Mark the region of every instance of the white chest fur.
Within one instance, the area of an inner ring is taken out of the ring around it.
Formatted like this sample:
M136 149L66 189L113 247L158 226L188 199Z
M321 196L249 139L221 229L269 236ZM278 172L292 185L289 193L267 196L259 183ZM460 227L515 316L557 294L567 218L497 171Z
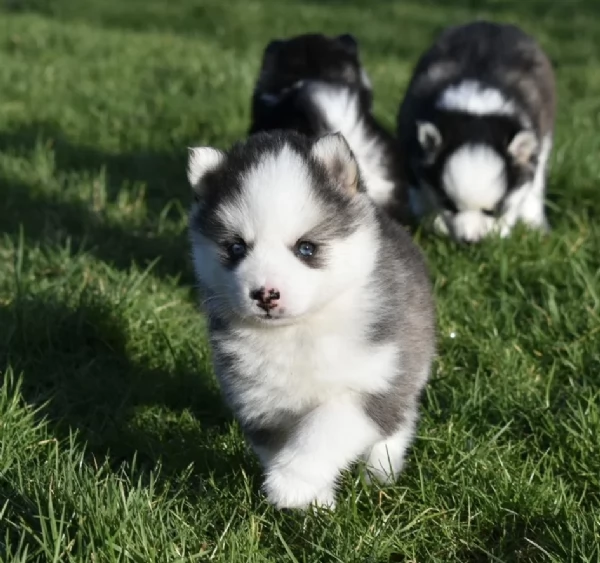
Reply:
M246 328L233 330L220 340L218 350L236 358L234 371L218 374L226 394L233 400L239 417L243 420L257 420L268 421L271 413L279 411L302 412L335 397L346 394L358 394L382 391L389 387L391 379L398 373L398 348L395 343L375 344L368 341L364 333L364 324L357 319L346 317L335 321L327 318L317 319L291 326L271 328Z

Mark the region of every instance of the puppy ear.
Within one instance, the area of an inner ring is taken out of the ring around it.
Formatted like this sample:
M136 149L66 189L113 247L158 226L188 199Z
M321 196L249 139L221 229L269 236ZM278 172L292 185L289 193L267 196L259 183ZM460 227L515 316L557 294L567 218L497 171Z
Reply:
M358 42L356 38L352 34L348 33L344 33L336 37L336 40L343 45L348 52L355 54L358 52Z
M427 156L429 158L435 156L442 144L442 136L438 128L432 122L417 122L417 137L419 144Z
M515 135L508 146L508 152L515 162L521 165L529 165L538 149L539 144L537 137L533 131L529 130L522 130Z
M345 138L339 133L328 134L318 139L314 144L311 150L312 157L324 167L328 175L339 188L345 193L352 195L356 194L359 190L359 172L358 165L352 152Z
M187 178L196 196L201 196L203 191L203 180L206 174L217 169L223 162L225 158L225 154L221 151L217 149L209 147L194 147L188 149L188 157Z
M269 42L265 48L264 53L264 54L268 54L270 55L275 53L284 42L283 40L279 39L275 39L270 42Z

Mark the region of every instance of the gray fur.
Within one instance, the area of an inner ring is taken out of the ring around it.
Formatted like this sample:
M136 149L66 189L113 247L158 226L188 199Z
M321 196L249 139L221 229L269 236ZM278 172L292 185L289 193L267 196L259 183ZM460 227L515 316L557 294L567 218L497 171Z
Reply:
M450 27L443 31L431 47L421 56L416 65L398 116L398 135L402 145L406 146L412 133L414 121L420 119L445 88L465 78L473 78L497 87L519 103L523 115L532 120L535 129L539 136L544 136L553 130L556 110L556 88L554 72L550 60L535 39L513 25L477 21L468 24Z
M543 201L548 154L553 139L556 110L556 82L551 62L536 40L515 25L478 21L462 25L449 27L438 36L434 43L418 60L398 114L397 131L403 183L412 186L423 198L417 207L425 200L452 217L459 211L453 198L448 196L443 180L446 163L461 148L467 146L486 146L504 162L506 177L503 196L493 207L480 210L494 218L510 217L508 228L513 226L515 214L532 226L546 228L542 210L533 219L528 211L519 212L510 196L538 176L536 182L537 198ZM485 88L500 92L509 109L490 113L443 107L439 103L447 89L473 81ZM521 131L533 131L538 144L526 161L519 160L509 149L510 141ZM418 123L431 123L440 131L443 141L432 156L417 140ZM418 215L423 214L414 207L413 212ZM536 173L538 160L542 163ZM447 226L452 232L452 223Z
M244 172L267 154L277 154L286 145L302 158L309 173L306 177L315 195L312 205L319 205L328 218L314 235L326 251L358 231L372 233L373 247L368 251L376 257L374 269L366 283L364 302L357 300L356 307L365 307L360 343L349 344L378 353L385 344L395 347L398 353L383 365L388 372L386 392L371 393L353 389L344 392L360 397L359 405L379 429L381 441L404 427L412 431L416 423L419 399L428 377L435 350L435 316L431 285L425 259L404 229L371 201L359 175L352 193L345 194L332 184L331 174L343 173L332 166L329 170L311 157L312 146L317 142L292 132L259 133L238 144L228 153L223 164L206 178L204 200L196 203L189 222L194 242L194 232L220 245L224 229L220 228L218 211L230 199L240 198L245 189ZM285 398L290 404L281 401L283 390L272 403L256 399L255 387L262 384L263 373L288 373L294 370L296 356L317 346L304 342L285 354L278 354L279 333L277 327L256 326L228 310L226 301L219 301L219 291L205 285L201 265L197 265L198 285L207 298L206 311L210 319L210 338L216 372L225 400L236 415L246 436L265 464L301 431L302 422L320 403L310 393L295 404L293 395ZM267 333L272 340L273 351L255 352L253 330L260 332L261 343ZM318 266L326 272L329 266L326 258ZM367 370L362 376L367 383L371 375Z
M379 251L378 286L377 291L383 296L376 317L370 324L370 337L375 343L394 339L398 344L403 364L394 380L393 392L370 395L365 398L365 408L370 417L380 426L385 435L392 435L403 422L412 423L413 414L417 411L417 398L429 374L423 370L423 358L432 358L435 352L435 334L434 303L428 284L424 281L429 278L424 258L414 244L410 244L407 232L396 223L380 217L383 243Z

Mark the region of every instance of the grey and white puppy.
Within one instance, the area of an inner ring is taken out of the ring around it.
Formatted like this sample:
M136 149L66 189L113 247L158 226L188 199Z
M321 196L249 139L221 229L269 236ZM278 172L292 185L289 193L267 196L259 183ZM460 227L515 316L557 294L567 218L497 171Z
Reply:
M452 235L458 240L474 242L495 231L506 237L519 220L533 228L544 230L548 228L544 207L547 169L553 143L556 99L554 73L550 61L535 39L513 25L478 21L446 29L418 61L399 112L398 133L405 180L409 183L413 212L419 216L433 215L435 228L439 233Z
M279 508L303 508L313 504L334 506L336 482L341 471L363 456L375 477L385 482L398 475L415 430L420 395L427 380L435 348L434 307L425 259L401 226L385 216L367 194L356 161L344 137L336 133L313 140L291 131L257 133L225 152L209 147L190 148L188 177L196 198L190 214L191 247L196 276L210 323L210 335L216 373L225 398L263 464L266 475L264 488L270 501Z

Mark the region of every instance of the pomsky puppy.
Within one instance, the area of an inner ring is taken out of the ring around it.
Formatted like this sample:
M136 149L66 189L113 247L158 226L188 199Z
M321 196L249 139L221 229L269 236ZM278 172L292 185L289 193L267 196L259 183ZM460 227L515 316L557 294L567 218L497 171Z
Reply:
M402 188L395 138L376 120L372 112L373 92L370 80L360 60L358 41L352 34L344 34L334 37L314 33L271 41L264 50L262 63L252 100L252 123L248 133L278 129L291 129L311 137L338 132L344 135L358 162L369 194L377 204L404 224L409 221L408 195Z
M385 482L398 476L417 424L419 396L428 378L435 348L434 307L425 259L402 226L380 211L368 196L356 161L344 137L336 133L313 140L290 130L255 134L226 152L208 147L190 148L188 175L195 197L190 216L190 234L194 268L208 318L215 370L224 396L266 470L264 488L271 503L280 508L305 508L312 504L334 506L335 486L341 471L363 456L373 476Z
M447 28L417 63L399 112L398 135L405 179L410 185L410 197L413 210L419 216L431 216L437 233L449 234L462 241L475 242L492 232L507 236L518 221L543 232L548 229L544 206L547 169L553 143L556 99L554 74L551 62L534 39L513 25L477 21L464 25Z

